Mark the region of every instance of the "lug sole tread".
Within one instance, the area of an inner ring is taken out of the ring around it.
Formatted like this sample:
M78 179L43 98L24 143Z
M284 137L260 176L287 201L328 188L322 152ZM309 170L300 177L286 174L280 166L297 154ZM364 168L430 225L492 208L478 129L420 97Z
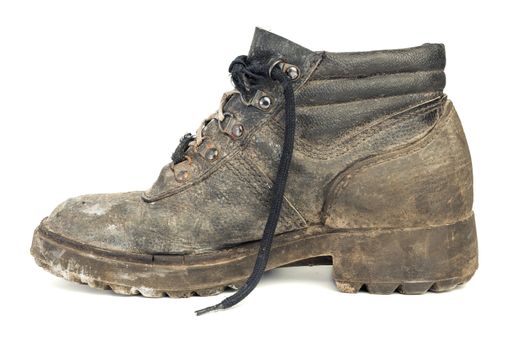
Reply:
M187 290L188 291L180 290L160 290L144 287L125 286L123 285L105 282L84 275L80 275L66 270L61 270L54 268L42 260L35 258L36 264L54 275L65 279L72 282L88 286L95 289L105 290L109 290L118 295L129 296L140 296L148 298L160 298L164 297L175 298L186 298L194 296L210 296L217 295L228 290L237 290L241 286L243 282L233 283L217 287L203 289Z
M234 283L205 289L185 290L160 290L143 287L127 286L105 282L84 275L80 275L66 270L59 270L49 265L42 260L35 258L36 263L41 267L55 275L63 278L69 281L86 285L92 288L104 290L110 290L115 294L127 296L142 296L148 298L160 298L164 297L177 298L186 298L194 296L211 296L220 294L225 291L230 290L237 290L241 286L243 282ZM368 283L360 282L353 282L335 281L336 287L340 292L349 293L367 292L373 294L387 295L396 293L410 295L414 295L423 294L427 292L446 292L452 290L469 281L473 274L465 277L452 278L438 281L389 283L373 282Z
M357 282L335 281L337 289L342 292L349 293L357 293L362 291L367 292L370 294L376 294L387 295L396 293L410 295L415 295L424 294L428 292L440 293L450 291L467 282L472 278L473 274L462 277L452 278L436 281L418 281L410 282L390 283L372 282L368 283L362 282Z

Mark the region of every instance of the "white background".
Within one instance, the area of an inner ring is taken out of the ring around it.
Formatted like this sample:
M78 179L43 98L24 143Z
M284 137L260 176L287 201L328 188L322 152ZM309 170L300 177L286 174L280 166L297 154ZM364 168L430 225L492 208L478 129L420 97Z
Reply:
M89 1L0 1L0 174L2 186L0 244L0 349L22 348L87 349L223 348L324 349L359 348L448 349L481 347L523 350L524 287L523 164L525 115L523 106L524 24L519 2L400 1L364 2L209 1ZM33 228L63 199L82 194L146 189L151 185L184 133L195 131L201 120L217 109L221 93L231 89L227 68L234 56L247 53L255 26L263 27L313 50L358 51L416 46L426 42L443 42L447 51L447 93L455 104L468 137L474 165L475 207L479 238L480 268L469 284L445 294L429 293L421 296L352 294L338 293L331 279L331 267L281 269L266 274L258 288L243 302L231 310L195 317L192 311L218 302L227 295L185 299L123 297L61 280L37 267L29 253Z

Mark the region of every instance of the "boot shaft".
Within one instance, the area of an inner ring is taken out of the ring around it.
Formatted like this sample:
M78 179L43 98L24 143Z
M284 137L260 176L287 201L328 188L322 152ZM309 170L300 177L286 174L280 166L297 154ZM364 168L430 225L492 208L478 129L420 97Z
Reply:
M287 198L304 220L305 224L363 225L359 220L339 219L353 217L345 204L330 214L326 210L340 204L342 199L334 199L334 194L340 191L335 184L366 160L375 157L396 157L414 144L422 144L434 137L436 125L450 114L455 114L448 119L457 119L457 115L443 92L445 85L445 50L442 44L428 44L408 49L353 53L314 52L268 32L257 29L250 55L260 55L271 50L276 51L301 70L302 76L296 87L297 121L294 155L286 194ZM450 124L446 132L458 135L457 140L450 136L442 136L448 140L438 142L449 144L442 150L432 146L424 151L429 155L426 165L407 162L403 168L375 175L378 182L388 184L389 176L404 178L404 171L421 172L428 178L421 186L429 189L446 176L435 176L441 170L435 164L447 163L449 167L462 167L461 180L445 185L452 196L457 197L459 218L471 205L472 180L469 152L459 120ZM269 178L273 180L280 154L283 126L281 113L264 126L247 149L245 160L251 168L259 169ZM432 196L414 188L413 192L400 192L395 204L400 201L413 203L416 196L420 204L435 203ZM376 199L375 203L368 203L368 210L392 202L393 198ZM383 226L388 222L378 219L367 224ZM424 220L429 220L433 207L428 207ZM355 203L366 211L366 203ZM272 95L271 87L262 95ZM367 193L360 193L367 198Z

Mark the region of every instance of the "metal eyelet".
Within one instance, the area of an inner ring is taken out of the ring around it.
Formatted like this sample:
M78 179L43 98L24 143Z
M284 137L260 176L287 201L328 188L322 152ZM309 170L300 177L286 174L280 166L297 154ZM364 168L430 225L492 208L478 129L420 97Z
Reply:
M292 80L297 80L300 76L300 71L299 67L285 62L283 59L278 59L270 66L269 71L269 75L271 78L272 70L277 66Z
M239 121L236 115L229 112L225 112L223 121L219 121L218 125L221 132L225 133L229 136L234 140L239 138L243 135L244 131L244 127ZM235 123L231 126L230 128L231 123ZM232 120L227 120L231 118Z
M207 150L205 154L205 158L210 161L213 161L217 159L219 155L219 153L218 149L214 148L211 148Z
M264 96L259 99L258 104L261 109L266 110L271 107L272 101L270 97L268 96Z
M295 80L299 78L300 74L300 71L298 67L296 66L290 65L286 68L285 73L288 75L291 80Z
M244 132L244 128L242 124L236 124L232 126L232 128L231 135L235 138L233 139L237 139L241 137L243 137L242 136Z
M190 175L188 171L186 170L181 170L177 172L175 176L175 180L178 182L185 182L189 179Z
M221 122L219 119L218 124L219 130L224 133L227 133L224 127L223 128L223 123L226 119L230 118L234 118L236 119L237 117L231 113L227 112L224 112L223 114L224 118Z
M284 65L284 61L281 59L279 59L272 63L269 69L268 76L271 77L272 77L272 73L273 69L277 66L282 69L282 65Z

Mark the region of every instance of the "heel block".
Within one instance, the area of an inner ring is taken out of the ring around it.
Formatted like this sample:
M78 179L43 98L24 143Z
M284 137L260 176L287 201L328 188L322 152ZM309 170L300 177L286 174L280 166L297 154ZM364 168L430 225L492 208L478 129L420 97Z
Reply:
M397 292L404 294L421 294L428 291L437 292L445 292L469 281L478 267L478 258L477 241L474 217L473 212L469 217L451 224L421 228L366 230L341 232L336 235L333 258L333 276L337 289L342 292L353 293L363 290L373 294L390 294Z
M365 291L371 294L389 295L397 292L401 294L413 295L422 294L429 292L433 292L440 293L450 291L463 284L468 282L472 278L473 274L468 276L452 278L433 282L412 282L392 283L370 282L372 283L358 282L351 282L335 280L336 287L340 292L349 293L357 293L360 291Z

